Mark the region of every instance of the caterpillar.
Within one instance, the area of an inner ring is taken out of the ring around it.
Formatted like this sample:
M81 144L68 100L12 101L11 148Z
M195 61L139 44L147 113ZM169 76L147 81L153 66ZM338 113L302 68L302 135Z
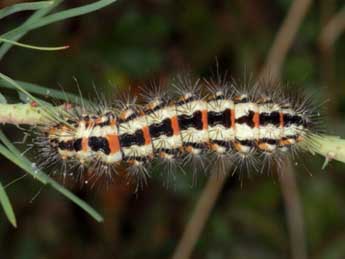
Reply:
M117 105L95 105L80 105L67 112L58 113L58 118L38 127L34 143L38 148L39 165L45 167L61 164L65 173L76 168L82 174L97 178L105 175L111 178L119 166L125 165L129 175L134 176L144 183L150 174L149 167L155 160L166 166L168 173L178 167L190 166L195 171L210 171L216 167L225 172L234 172L239 168L245 167L263 171L265 162L269 164L273 161L280 163L286 157L313 143L307 141L310 136L318 133L320 115L317 109L311 104L311 100L300 93L296 95L287 92L277 84L262 82L255 83L253 87L240 89L235 83L224 80L215 81L202 79L197 80L181 79L173 84L176 90L174 96L156 90L146 95L146 102L139 104L135 101L116 101Z

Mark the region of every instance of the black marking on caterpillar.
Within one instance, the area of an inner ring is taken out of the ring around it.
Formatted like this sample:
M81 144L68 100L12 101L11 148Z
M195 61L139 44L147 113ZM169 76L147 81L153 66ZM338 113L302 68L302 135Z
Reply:
M216 168L224 173L232 173L241 168L254 168L257 172L265 166L259 166L259 161L281 163L283 157L296 153L311 135L319 133L318 122L320 118L318 111L303 94L293 95L284 93L280 86L272 85L274 89L261 82L254 84L253 90L239 89L234 84L223 80L218 82L202 80L193 81L189 78L178 81L174 86L179 94L176 98L163 96L156 91L147 98L147 102L139 105L132 101L120 102L121 104L113 107L104 104L100 107L78 106L68 113L57 114L60 122L53 121L47 125L41 125L36 129L37 135L34 142L38 147L38 155L41 159L39 166L49 167L59 164L67 171L77 168L81 175L86 174L85 169L90 172L91 178L98 178L105 175L110 178L123 163L128 169L128 174L137 177L140 183L146 183L151 163L156 160L166 166L168 173L180 166L191 165L193 171L211 171ZM207 93L202 95L202 85L206 85Z

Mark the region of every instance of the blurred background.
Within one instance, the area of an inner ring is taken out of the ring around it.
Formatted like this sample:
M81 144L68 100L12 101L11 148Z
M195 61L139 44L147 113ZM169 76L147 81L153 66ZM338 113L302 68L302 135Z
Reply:
M118 90L125 92L131 85L133 93L141 93L139 87L157 81L163 81L188 69L196 75L209 77L215 74L217 58L220 72L227 72L236 79L256 77L265 63L276 34L293 1L285 0L215 0L177 0L154 0L130 1L121 0L96 12L49 25L26 35L20 42L46 46L71 45L68 50L56 52L41 52L13 47L0 64L0 71L16 79L67 91L78 93L73 77L77 78L84 95L93 95L93 85L107 96ZM90 188L76 184L67 185L72 191L95 207L105 218L104 224L97 223L78 207L49 187L45 187L28 176L6 188L17 216L18 228L12 228L0 209L0 258L163 258L171 257L180 240L185 227L209 177L200 174L196 185L189 174L176 174L176 180L168 188L164 187L166 175L158 169L154 170L147 186L134 195L132 186L116 181L105 188ZM297 192L287 186L284 192L276 174L260 175L253 173L242 181L236 175L228 177L193 251L192 258L220 259L225 258L291 258L294 244L290 239L289 208L285 202L291 194L300 204L302 215L302 238L308 258L345 258L345 165L334 161L325 170L321 171L322 157L305 156L304 165L294 167ZM329 100L325 105L325 124L327 132L345 137L345 33L332 38L327 36L328 30L345 27L345 15L340 16L337 23L330 23L337 14L344 13L344 0L318 0L311 3L288 53L281 71L282 82L312 93L321 100ZM0 182L7 184L25 173L4 158L0 156ZM24 21L31 13L25 12L10 16L0 21L0 33L4 33ZM14 142L22 139L23 133L14 127L4 126L4 130ZM72 8L91 1L72 0L63 2L60 8ZM1 0L0 8L21 1ZM7 95L16 101L16 94L6 90Z

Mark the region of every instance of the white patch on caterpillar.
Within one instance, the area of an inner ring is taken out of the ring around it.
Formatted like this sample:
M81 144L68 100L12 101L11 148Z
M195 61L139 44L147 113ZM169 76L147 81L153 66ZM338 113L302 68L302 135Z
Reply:
M260 137L263 136L267 138L272 139L279 140L283 134L283 128L279 127L275 127L272 123L270 123L264 126L260 125L259 129L259 133L258 133ZM258 111L260 114L264 113L269 114L273 112L281 110L280 106L278 104L272 103L267 103L263 104L259 104L258 107ZM276 147L276 145L269 145L269 149L270 151L274 151Z
M240 140L254 140L259 138L259 134L258 128L253 128L244 123L242 124L236 123L235 126L235 130L236 138ZM250 111L255 113L258 112L258 105L254 103L250 102L246 103L239 103L235 105L235 120L240 118L244 116L248 116Z
M142 129L142 128L147 126L145 116L139 116L135 118L126 122L123 122L119 123L119 134L133 134L138 130Z
M199 111L199 112L203 113L208 110L207 109L207 104L205 101L201 100L196 100L198 101L193 101L189 102L179 105L176 106L176 112L178 116L181 115L193 116L194 113ZM196 143L203 143L208 142L208 133L207 129L202 129L200 130L190 127L189 128L185 130L181 130L181 135L182 141ZM190 152L196 155L200 153L201 151L194 148L192 148Z
M214 126L208 126L209 136L210 139L215 140L223 140L227 141L234 140L235 135L234 133L234 129L232 128L226 128L222 125L218 125ZM213 100L215 101L210 101L208 104L208 111L219 112L223 112L228 109L229 111L234 110L234 102L230 100Z
M147 125L150 126L153 124L158 124L165 120L165 119L176 120L177 113L174 105L169 105L165 107L155 111L145 116L146 118ZM153 145L154 149L173 149L180 148L182 145L181 135L166 136L168 135L160 135L159 137L151 138ZM165 153L165 158L169 159L173 157L172 155L166 154Z

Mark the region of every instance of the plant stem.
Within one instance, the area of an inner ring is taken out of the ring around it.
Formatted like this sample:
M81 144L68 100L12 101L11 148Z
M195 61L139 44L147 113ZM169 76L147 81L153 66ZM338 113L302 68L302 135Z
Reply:
M46 116L44 116L45 112L43 112L41 107L37 107L29 103L27 104L0 104L0 123L5 124L9 124L20 125L18 124L33 125L41 124L48 121L47 120Z

